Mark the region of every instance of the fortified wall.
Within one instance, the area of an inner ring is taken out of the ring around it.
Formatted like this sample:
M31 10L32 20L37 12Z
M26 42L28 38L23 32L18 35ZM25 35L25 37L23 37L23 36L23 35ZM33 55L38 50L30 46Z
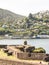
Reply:
M0 56L0 65L49 65L49 64L43 61L42 62L40 62L41 60L44 60L45 58L47 58L49 62L49 54L46 54L46 53L34 53L32 51L35 50L35 46L30 46L30 45L27 45L27 42L25 40L24 45L9 45L8 47L7 45L0 45L0 55L3 54L3 57ZM40 61L37 62L35 61L35 62L33 60L40 60ZM12 58L11 60L10 58ZM3 53L5 53L3 54ZM12 56L10 57L10 56ZM4 54L5 54L5 55ZM42 63L43 62L43 63Z
M23 52L18 49L16 49L12 46L8 46L8 49L13 52L13 55L18 58L20 59L29 60L45 60L46 57L49 57L49 54L43 53L33 53L27 52Z
M27 43L26 41L24 45L21 45L11 46L7 46L7 49L13 52L13 55L17 57L18 59L31 60L45 60L46 59L47 60L48 58L48 62L49 61L48 57L49 59L49 54L43 53L34 53L31 51L35 49L35 47L33 46L27 45Z
M0 65L39 65L41 64L36 64L24 62L16 61L6 60L0 59Z
M46 56L46 54L44 53L17 53L17 58L21 59L30 60L44 60Z
M46 64L34 63L24 62L18 61L14 61L8 60L0 59L0 65L48 65L46 62Z
M12 46L6 46L8 47L4 46L6 47L2 46L4 47L3 49L1 45L1 50L0 51L2 51L9 56L14 55L15 57L15 61L12 57L12 59L8 59L7 55L5 59L4 56L2 59L0 56L0 65L43 65L47 65L49 64L45 62L44 64L44 62L41 64L40 61L38 63L33 61L33 60L44 60L44 59L47 55L49 58L49 54L43 53L31 53L32 49L33 48L33 51L35 49L33 45L33 47L32 46L26 45L18 45L14 46L10 45ZM12 51L12 55L11 53ZM29 52L28 53L28 51L29 51Z

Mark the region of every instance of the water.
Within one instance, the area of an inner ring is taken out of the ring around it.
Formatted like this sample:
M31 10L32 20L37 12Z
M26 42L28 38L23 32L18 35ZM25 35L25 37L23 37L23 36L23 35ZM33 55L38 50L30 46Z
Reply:
M35 46L36 47L43 47L46 51L46 53L49 53L49 39L3 39L4 40L0 40L0 45L4 44L4 45L8 44L6 45L14 45L19 44L23 44L25 40L27 40L28 44L31 45Z

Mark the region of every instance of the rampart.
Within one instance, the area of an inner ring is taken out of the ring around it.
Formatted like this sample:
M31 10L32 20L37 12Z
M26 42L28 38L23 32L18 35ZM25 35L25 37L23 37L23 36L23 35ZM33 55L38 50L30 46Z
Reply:
M32 61L29 60L42 60L47 56L49 56L49 54L43 53L34 53L26 52L22 52L18 49L14 49L16 48L14 46L10 47L12 46L8 47L10 46L7 47L8 51L12 51L14 56L16 56L16 57L15 61L14 59L9 60L11 59L6 58L2 58L2 60L0 57L0 65L48 65L48 64L44 62L41 64L40 61L37 62L39 63Z
M0 65L49 65L47 64L43 64L37 63L33 64L35 63L24 62L16 61L6 60L0 59Z
M17 53L17 58L21 59L25 59L28 60L26 59L38 60L45 60L43 59L47 56L46 55L45 53Z
M29 59L34 60L43 60L47 57L49 57L49 54L43 53L33 53L27 52L23 52L18 49L16 49L12 47L7 47L9 50L13 52L13 55L20 59L31 60Z

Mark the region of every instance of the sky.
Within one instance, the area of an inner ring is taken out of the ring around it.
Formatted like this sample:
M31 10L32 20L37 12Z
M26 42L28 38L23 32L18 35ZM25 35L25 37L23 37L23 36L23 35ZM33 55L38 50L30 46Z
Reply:
M28 16L30 12L31 13L36 13L40 11L47 10L49 10L49 0L0 0L0 8L9 10L17 14L24 15L24 16Z

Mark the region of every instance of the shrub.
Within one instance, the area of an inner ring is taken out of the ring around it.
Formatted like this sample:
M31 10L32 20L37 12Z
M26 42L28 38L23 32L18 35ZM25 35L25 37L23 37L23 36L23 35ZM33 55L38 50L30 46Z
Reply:
M46 53L45 49L44 49L41 47L37 48L32 52L37 53Z

